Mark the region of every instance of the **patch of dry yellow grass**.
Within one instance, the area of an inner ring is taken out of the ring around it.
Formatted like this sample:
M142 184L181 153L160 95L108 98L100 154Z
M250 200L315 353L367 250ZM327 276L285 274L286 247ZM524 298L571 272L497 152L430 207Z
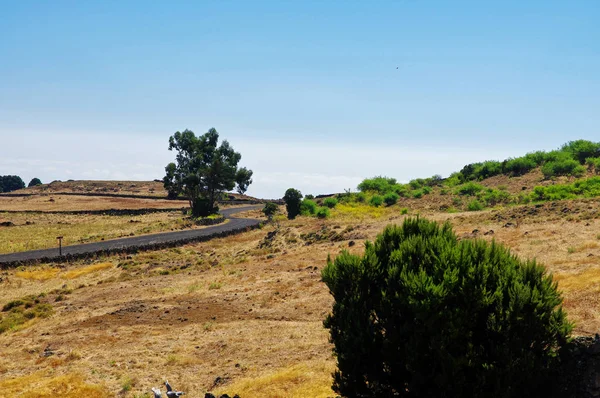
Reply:
M15 276L20 278L39 281L44 281L59 277L63 279L73 279L95 272L114 267L112 262L103 262L70 270L59 275L60 269L56 268L46 268L15 272Z
M364 204L350 203L352 204L338 204L332 212L332 217L335 219L350 219L355 220L357 219L362 220L372 218L376 219L381 217L389 213L388 209L381 207L376 207Z
M273 373L255 378L242 379L221 389L221 393L238 394L242 397L247 398L257 397L264 398L322 398L331 397L335 395L331 388L334 365L330 363L322 361L323 362L310 362L302 363L281 369Z
M74 269L66 272L62 276L63 278L68 279L73 279L84 275L102 270L113 267L113 263L108 262L93 264L89 266L81 268Z
M15 272L15 276L26 279L42 281L48 280L54 278L58 274L60 270L56 268L44 268L46 269L41 269L26 271L19 271Z
M52 377L42 372L38 372L29 375L6 380L0 381L0 389L2 396L6 397L17 396L25 398L66 397L64 398L103 398L109 396L107 391L103 387L95 385L87 384L80 375L74 374Z
M600 268L590 268L583 272L575 274L560 274L554 275L554 279L558 282L560 290L567 291L575 291L587 289L599 283L600 283Z

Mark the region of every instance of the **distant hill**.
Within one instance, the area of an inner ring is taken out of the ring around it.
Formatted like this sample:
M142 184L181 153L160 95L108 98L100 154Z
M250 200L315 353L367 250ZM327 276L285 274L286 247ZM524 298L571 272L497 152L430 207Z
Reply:
M10 192L5 195L55 194L60 193L73 194L92 195L137 196L144 197L167 198L167 192L164 188L162 181L120 181L98 180L71 180L67 181L54 181L48 184L39 185ZM258 200L250 196L233 193L227 193L230 199L235 200Z

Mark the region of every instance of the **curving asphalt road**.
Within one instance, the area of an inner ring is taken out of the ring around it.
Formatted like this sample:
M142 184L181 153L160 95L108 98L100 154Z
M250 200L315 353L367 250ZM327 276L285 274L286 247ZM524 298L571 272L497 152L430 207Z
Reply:
M257 205L225 209L219 212L230 220L226 223L214 225L203 229L168 232L90 243L62 247L62 258L58 248L29 251L0 255L0 267L18 263L25 263L37 261L55 261L68 258L84 257L95 253L106 252L133 251L161 247L175 246L179 243L183 244L194 241L207 240L219 236L223 236L257 227L262 220L231 217L234 213L258 209L263 206Z

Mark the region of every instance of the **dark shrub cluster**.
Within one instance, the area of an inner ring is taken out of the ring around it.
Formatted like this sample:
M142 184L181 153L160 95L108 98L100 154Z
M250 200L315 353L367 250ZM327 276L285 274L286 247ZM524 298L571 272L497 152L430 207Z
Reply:
M18 176L14 175L5 175L0 177L0 192L10 192L16 190L25 188L25 184L22 179Z
M301 204L303 195L298 189L290 188L286 190L283 199L286 205L286 209L288 214L288 219L293 219L300 214L301 208Z
M543 396L551 386L550 372L557 361L557 354L568 338L572 328L561 307L562 299L551 276L546 274L544 268L533 261L522 261L501 245L480 240L458 240L448 223L441 225L424 219L409 218L400 226L388 226L373 244L367 241L363 257L343 252L333 261L329 260L321 275L334 299L333 310L323 324L329 329L337 360L333 389L344 397L500 397L504 398L536 396Z

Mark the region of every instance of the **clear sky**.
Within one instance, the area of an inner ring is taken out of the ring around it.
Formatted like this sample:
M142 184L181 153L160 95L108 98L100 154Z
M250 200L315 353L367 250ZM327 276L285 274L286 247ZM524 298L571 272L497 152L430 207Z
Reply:
M34 176L46 182L56 179L152 179L164 176L164 166L175 157L167 148L170 134L188 128L200 134L214 126L242 155L242 165L254 170L255 176L248 193L261 197L281 197L288 187L297 187L304 193L329 193L355 187L362 178L380 174L404 180L436 174L446 175L470 162L521 155L531 150L556 148L566 141L582 138L600 141L600 0L505 0L501 1L425 0L369 1L51 1L0 1L0 174L18 174L27 182Z

